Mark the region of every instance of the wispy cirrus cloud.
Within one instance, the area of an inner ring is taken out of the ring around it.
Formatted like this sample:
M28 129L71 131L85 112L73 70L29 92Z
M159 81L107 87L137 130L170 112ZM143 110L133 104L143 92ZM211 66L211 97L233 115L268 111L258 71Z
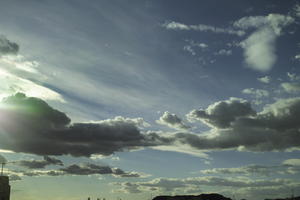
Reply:
M222 28L216 27L209 25L202 24L192 25L187 25L182 23L171 21L173 22L167 22L162 25L164 27L169 30L173 30L190 31L194 31L207 32L220 33L234 35L241 36L245 34L245 32L240 30L236 30L231 28Z

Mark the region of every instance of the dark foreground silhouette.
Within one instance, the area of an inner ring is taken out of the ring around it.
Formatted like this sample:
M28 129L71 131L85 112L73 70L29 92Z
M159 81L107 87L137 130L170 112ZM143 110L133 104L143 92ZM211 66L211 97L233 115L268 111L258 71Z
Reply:
M225 197L219 194L214 194L214 193L212 194L201 194L196 196L192 195L168 196L158 196L153 199L154 200L232 200L232 199Z
M154 200L233 200L230 198L228 198L221 195L219 194L214 193L210 194L202 194L194 196L195 195L187 195L169 196L158 196L153 199ZM268 199L264 199L267 200L300 200L300 196L296 197L288 198Z

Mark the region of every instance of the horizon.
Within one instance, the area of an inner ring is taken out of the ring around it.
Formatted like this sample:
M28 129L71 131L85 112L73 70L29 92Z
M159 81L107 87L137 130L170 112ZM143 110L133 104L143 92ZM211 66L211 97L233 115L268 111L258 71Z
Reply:
M78 0L8 0L0 0L0 163L6 163L3 173L10 177L11 190L11 200L60 200L95 199L100 198L130 200L148 199L160 195L198 195L204 193L217 193L229 198L255 200L300 196L300 8L300 0L229 0L225 1L209 0L184 2L179 0L91 0L87 2Z

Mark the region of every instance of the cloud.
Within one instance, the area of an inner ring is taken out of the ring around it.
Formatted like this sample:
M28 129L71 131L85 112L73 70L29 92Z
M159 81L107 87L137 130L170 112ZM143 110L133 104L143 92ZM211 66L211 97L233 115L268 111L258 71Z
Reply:
M296 81L300 80L300 76L296 75L298 74L287 72L287 75L291 82L292 81Z
M300 97L297 98L281 99L272 104L265 106L262 111L255 115L250 105L237 102L233 104L228 101L218 102L208 107L208 109L199 111L195 110L189 114L192 118L197 119L214 128L204 135L199 135L187 133L180 133L176 134L176 138L184 144L188 144L195 148L203 150L217 150L232 149L252 151L271 151L286 150L300 147L299 132L300 126L299 122L300 114ZM214 113L220 109L220 112ZM234 106L236 103L238 106Z
M113 168L109 166L92 164L88 163L89 164L85 164L79 165L75 164L68 166L69 167L59 169L59 171L63 172L64 175L94 175L96 174L101 175L106 174L110 174L117 177L128 177L126 178L133 177L140 177L140 174L139 174L135 172L128 172L130 173L125 172L121 169L117 168Z
M244 54L246 63L250 66L249 67L255 70L263 72L269 71L272 68L276 61L277 57L275 53L275 41L277 36L276 35L273 30L268 27L261 29L252 34L252 35L241 43L241 45L244 49Z
M63 162L60 160L53 157L45 156L44 155L43 160L22 160L14 162L16 164L20 166L25 167L31 169L40 169L44 168L49 165L58 165L63 166Z
M35 170L42 167L39 166L33 168L29 167L32 171L18 170L10 170L7 172L10 176L15 175L16 175L21 178L21 177L26 176L32 177L49 176L58 176L75 175L79 176L96 175L111 175L115 177L134 178L145 176L141 174L136 172L126 172L119 168L111 167L107 165L102 165L89 163L85 163L83 164L73 164L69 166L57 169L49 170Z
M261 77L257 79L259 81L263 83L267 84L271 82L271 78L268 76L263 76L265 77Z
M247 101L242 99L235 98L231 98L231 99L224 101L220 101L215 103L211 105L205 110L202 109L198 110L193 110L187 115L188 119L192 121L194 120L198 120L212 127L225 128L230 126L231 122L234 122L236 118L244 116L255 115L255 111L251 108L251 104Z
M287 160L286 160L282 163L285 165L295 166L300 167L300 159L289 159Z
M3 55L11 55L9 54L16 55L18 53L19 49L19 45L13 42L12 42L5 37L6 36L0 35L0 56Z
M233 23L234 26L243 30L247 30L253 28L258 29L249 36L246 40L242 41L240 45L244 49L244 53L245 61L249 67L255 70L263 72L269 71L275 63L277 58L275 51L276 47L275 46L276 39L281 35L283 28L293 23L295 19L290 16L287 16L279 14L270 14L266 16L256 16L244 17Z
M300 83L298 82L294 83L286 82L284 83L282 83L281 86L287 93L296 93L300 92Z
M188 52L192 55L194 55L192 56L196 55L196 51L195 48L205 49L209 46L207 44L199 42L196 42L192 40L187 40L185 41L189 43L183 47L183 50Z
M228 56L232 55L232 50L220 49L222 50L218 50L220 51L214 53L215 55Z
M192 55L194 55L192 56L196 55L196 53L194 49L189 45L185 45L183 48L183 50L188 52Z
M110 155L117 151L123 151L158 145L167 141L169 139L163 139L155 135L142 134L137 126L149 125L140 118L133 119L121 117L94 122L86 123L75 123L71 124L71 120L66 114L51 107L41 99L33 97L28 97L24 94L18 93L15 95L3 99L0 109L1 116L7 116L0 118L0 146L2 149L39 155L57 155L90 156L93 154Z
M186 40L186 42L188 42L190 46L197 47L203 49L207 48L208 46L206 43L193 41L194 40Z
M234 190L238 190L248 188L254 189L260 187L258 188L263 188L276 187L284 185L288 188L292 185L299 184L299 182L293 180L287 179L283 179L263 180L259 179L253 180L246 178L223 178L211 176L206 177L202 177L180 178L157 178L149 181L141 182L132 182L114 183L112 184L121 187L120 191L127 193L136 193L152 191L157 191L158 193L167 192L175 192L182 193L185 191L191 190L196 191L194 190L203 191L204 186L212 186L217 187L220 191L220 188L225 189Z
M245 34L245 32L240 30L235 30L231 28L221 28L208 25L201 24L195 25L187 25L182 23L171 21L173 22L167 22L162 25L164 27L169 30L173 30L190 31L195 31L206 32L221 33L235 35L241 36Z
M297 17L300 17L300 4L296 4L294 7L294 12Z
M243 92L241 93L253 95L254 97L258 99L259 98L267 97L269 96L269 92L265 90L261 89L247 88L241 91Z
M252 175L265 176L269 176L273 174L285 174L283 175L290 174L299 174L300 172L300 164L299 159L288 159L290 160L286 160L280 165L269 166L261 165L249 165L240 167L230 168L215 168L203 170L200 171L200 173L205 174L212 174L233 175L254 176Z
M191 128L183 122L181 118L180 118L175 114L169 113L171 112L166 111L159 119L160 120L156 120L157 123L168 126L168 127L181 130L185 130Z
M234 149L236 150L259 151L289 150L295 148L299 148L300 142L298 138L300 126L298 120L300 117L300 98L281 99L274 103L264 107L262 111L258 113L253 110L249 102L241 99L234 98L224 101L219 101L207 107L209 108L202 110L193 110L188 115L188 119L196 121L200 121L213 128L209 131L202 134L198 134L187 132L166 133L159 131L141 132L138 126L143 124L140 118L134 119L119 117L114 118L91 123L77 123L71 124L69 119L66 114L52 108L46 103L40 99L26 96L20 93L3 100L0 110L0 114L5 117L0 118L0 145L2 149L39 155L61 155L84 156L89 157L94 154L101 155L111 155L116 152L141 149L146 147L185 153L205 156L205 151Z

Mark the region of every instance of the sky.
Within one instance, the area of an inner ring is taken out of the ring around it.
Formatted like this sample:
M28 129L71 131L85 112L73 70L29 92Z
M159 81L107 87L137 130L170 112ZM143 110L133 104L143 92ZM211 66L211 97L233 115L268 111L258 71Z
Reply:
M88 1L72 0L0 0L0 161L7 163L4 173L10 177L12 188L11 199L28 200L94 199L98 198L132 200L150 199L158 195L218 193L231 198L256 200L300 195L300 27L300 1L294 0L200 0L181 1L177 0L92 0Z

